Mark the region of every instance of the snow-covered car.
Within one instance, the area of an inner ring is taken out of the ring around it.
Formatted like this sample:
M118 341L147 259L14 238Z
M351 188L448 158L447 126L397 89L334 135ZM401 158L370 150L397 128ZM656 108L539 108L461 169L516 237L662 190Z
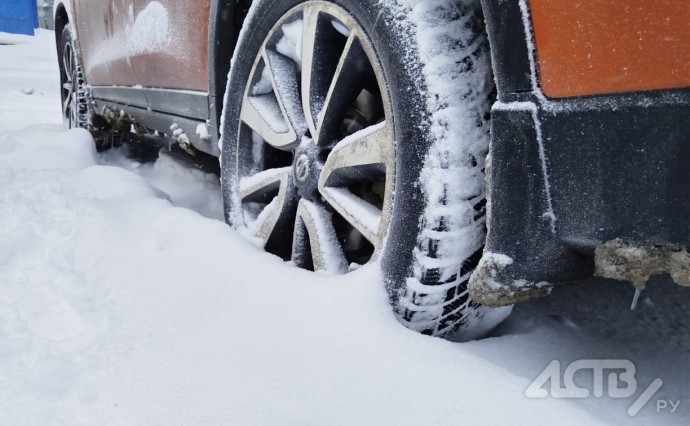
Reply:
M548 294L557 285L594 275L631 281L640 289L650 275L669 272L679 284L690 285L690 34L688 1L452 0L157 0L59 0L54 7L65 124L85 128L95 133L128 131L163 135L193 154L219 156L226 220L270 252L303 268L326 274L344 274L373 261L381 270L396 315L406 326L427 334L467 339L481 335L505 318L513 303Z

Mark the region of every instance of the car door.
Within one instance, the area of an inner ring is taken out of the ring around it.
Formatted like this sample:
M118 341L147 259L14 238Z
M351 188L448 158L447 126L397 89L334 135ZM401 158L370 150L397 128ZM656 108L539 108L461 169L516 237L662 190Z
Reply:
M75 24L80 46L81 57L87 83L92 86L92 93L95 99L105 99L126 105L131 105L143 108L148 106L134 69L129 61L130 40L128 36L134 20L134 0L76 0L75 5Z
M150 110L202 120L208 119L208 98L209 84L208 61L208 29L211 0L134 0L135 18L129 35L131 42L129 46L130 61L148 100Z

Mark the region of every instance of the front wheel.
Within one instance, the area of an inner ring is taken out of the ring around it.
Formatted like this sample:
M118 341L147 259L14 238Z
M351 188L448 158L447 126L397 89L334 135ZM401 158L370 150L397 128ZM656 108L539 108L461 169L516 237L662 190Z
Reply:
M470 338L493 327L508 314L505 310L492 310L472 302L465 286L481 252L485 235L484 161L488 148L487 116L493 89L486 40L478 11L460 4L449 7L442 1L420 2L410 9L374 0L301 1L297 0L261 0L254 2L234 55L225 101L222 140L222 179L227 221L254 237L266 250L304 268L328 274L343 274L373 261L380 265L397 318L409 327L428 334Z

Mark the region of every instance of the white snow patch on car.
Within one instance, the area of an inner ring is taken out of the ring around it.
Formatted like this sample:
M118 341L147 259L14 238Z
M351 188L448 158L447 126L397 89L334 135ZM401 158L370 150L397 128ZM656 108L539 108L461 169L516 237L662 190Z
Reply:
M151 1L137 16L132 27L127 40L127 53L130 55L136 55L144 53L152 53L157 51L164 50L168 43L169 35L169 19L167 11L164 5L157 1Z

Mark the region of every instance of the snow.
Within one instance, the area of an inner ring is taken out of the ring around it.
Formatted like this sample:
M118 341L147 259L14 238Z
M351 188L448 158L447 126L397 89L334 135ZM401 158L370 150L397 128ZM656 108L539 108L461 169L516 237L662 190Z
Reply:
M472 70L461 72L456 61L458 56L463 56L482 48L464 25L465 21L461 19L445 24L448 19L447 15L458 10L452 0L417 2L413 0L396 0L392 7L404 26L417 26L410 44L417 46L425 84L420 86L427 101L425 107L430 117L429 131L434 141L425 159L420 181L429 205L423 216L425 223L436 223L439 216L448 215L443 206L452 206L454 212L447 216L450 229L468 229L476 226L471 224L475 211L467 200L482 195L484 191L481 174L490 138L485 127L478 127L477 122L482 120L483 111L488 107L488 94L493 87L488 55L475 55ZM480 247L483 235L466 233L453 244L443 245L440 255L447 258L466 259ZM418 254L417 261L423 263L428 259ZM477 2L467 1L466 5Z
M99 161L103 164L122 168L141 176L149 183L160 190L178 206L193 210L205 217L222 221L224 216L219 182L216 176L196 169L179 162L164 150L160 152L158 160L154 163L144 163L128 158L122 150L111 150L100 154Z
M375 266L365 266L345 276L327 277L300 270L258 249L202 207L221 195L211 179L164 155L157 163L137 165L119 149L97 156L87 135L81 130L62 131L52 33L41 31L26 44L0 47L0 375L0 425L112 425L401 424L588 424L687 424L689 419L689 368L690 289L678 287L663 279L653 280L641 296L637 311L629 311L633 288L600 280L557 291L548 299L517 306L512 317L486 340L460 344L420 335L403 328L392 315ZM656 378L664 379L662 389L634 418L626 415L633 399L590 398L577 400L525 398L525 389L554 358L565 364L580 358L631 359L636 366L638 383L645 387ZM677 412L656 412L655 399L681 400ZM20 93L27 86L35 89L33 96ZM189 179L188 189L177 188Z
M0 127L4 130L16 130L24 127L27 117L37 116L46 117L39 122L42 124L62 125L62 119L59 112L60 104L59 77L57 72L46 73L56 65L57 55L55 48L55 36L53 32L37 28L35 37L14 35L0 32L0 41L13 44L1 45L2 53L0 57L0 110ZM33 89L33 95L22 94L22 90Z
M408 58L408 72L417 80L414 88L425 102L417 108L424 118L420 126L428 135L430 146L423 160L423 167L418 181L426 206L418 221L419 235L413 251L413 287L423 289L420 295L400 289L399 299L407 299L408 312L416 312L412 317L402 312L402 320L421 330L431 329L434 334L442 332L447 294L434 285L424 285L420 279L423 270L434 270L438 282L455 281L456 285L465 285L458 277L462 265L476 252L482 249L485 238L485 215L477 215L475 208L485 197L485 161L490 141L487 111L494 86L492 75L488 42L482 37L477 37L473 22L475 10L481 6L477 1L434 0L421 2L412 0L396 0L382 3L390 9L389 25L396 25L403 36L403 50ZM470 305L469 299L463 294L456 294L451 302L459 304L463 307L463 326L456 333L460 339L472 338L474 334L469 329L484 321L484 327L491 327L490 321L499 321L509 315L510 307L493 310L485 306ZM436 225L442 223L445 229L443 237L438 239L432 234ZM453 260L445 265L438 265L437 258ZM413 305L426 306L421 313Z
M208 123L204 123L206 124L201 124L197 125L196 130L195 132L200 139L204 141L210 141L211 137L209 125Z
M180 128L178 123L173 123L169 128L172 133L172 138L178 142L182 146L187 146L191 144L189 138L184 131Z
M151 1L137 16L131 29L127 37L127 54L132 56L147 53L151 53L162 50L167 46L169 37L169 18L165 6L157 1Z
M292 22L282 25L281 29L284 34L276 44L276 50L280 53L292 59L297 65L299 69L301 69L302 59L302 43L303 21L301 18Z
M340 22L336 20L331 20L331 25L341 34L346 37L349 37L350 33L349 29Z
M22 44L31 42L33 36L29 35L19 34L0 32L0 44Z
M88 52L89 60L87 67L94 68L104 66L108 67L111 63L122 60L129 60L130 56L144 55L162 52L168 46L175 43L177 35L170 26L168 13L164 5L157 1L151 1L135 17L133 8L128 8L127 13L117 17L123 22L119 23L125 31L116 31L107 38L98 43L97 49ZM87 75L91 69L86 69Z

